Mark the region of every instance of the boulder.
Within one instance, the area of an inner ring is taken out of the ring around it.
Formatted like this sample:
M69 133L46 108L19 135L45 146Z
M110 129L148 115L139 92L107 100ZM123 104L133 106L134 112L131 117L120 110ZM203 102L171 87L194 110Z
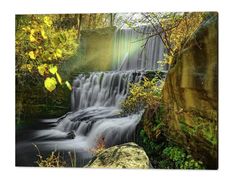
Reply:
M118 145L105 149L99 153L95 156L93 158L86 166L86 167L91 168L140 168L145 169L150 168L150 162L148 157L142 147L141 147L134 143L130 142L125 144Z
M204 162L209 169L218 169L218 155L217 146L218 130L217 132L218 124L217 114L218 108L218 20L216 12L215 14L205 21L202 25L187 42L182 51L175 57L174 61L175 65L170 70L167 76L163 90L163 99L165 106L166 116L165 114L166 135L170 141L172 140L186 149L196 158Z

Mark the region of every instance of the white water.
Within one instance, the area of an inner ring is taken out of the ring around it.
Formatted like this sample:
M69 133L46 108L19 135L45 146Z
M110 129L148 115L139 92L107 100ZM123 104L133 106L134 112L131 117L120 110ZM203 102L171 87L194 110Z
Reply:
M78 110L93 106L98 107L108 107L112 106L120 108L120 103L126 98L128 91L129 83L135 83L139 81L142 77L142 73L140 72L129 71L127 72L115 71L117 72L101 72L91 73L87 78L87 75L81 74L75 79L73 84L72 101L72 111Z

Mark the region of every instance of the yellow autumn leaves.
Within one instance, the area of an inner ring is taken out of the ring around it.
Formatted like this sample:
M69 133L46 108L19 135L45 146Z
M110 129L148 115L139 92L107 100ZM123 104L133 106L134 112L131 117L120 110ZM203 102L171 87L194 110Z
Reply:
M48 38L44 30L45 29L41 29L40 31L43 39L47 39Z
M51 74L56 76L54 77L47 77L44 82L44 87L50 92L54 91L56 87L57 83L57 82L61 85L63 85L63 82L61 77L59 73L58 74L58 70L57 66L55 66L51 64L50 65L46 64L42 64L37 67L38 69L38 73L43 76L46 75ZM69 82L67 81L66 80L65 84L69 90L72 90L72 88Z
M54 91L56 88L57 82L55 78L53 77L47 77L45 81L44 80L44 85L46 89L50 92ZM72 87L68 81L66 81L65 84L68 88L70 90L72 90ZM60 82L58 83L63 83L60 81L58 79L58 78L57 74L58 75L60 74L56 73L57 80Z
M35 37L34 36L35 31L36 30L32 29L31 28L29 38L30 42L36 42L37 41Z
M57 74L57 66L50 65L46 64L42 64L37 67L38 69L39 74L43 76L50 73L54 75ZM44 87L50 92L51 92L56 89L57 82L55 78L56 77L47 77L44 82ZM60 76L58 74L59 80L57 79L60 83L61 84L62 84L62 80Z
M50 62L53 58L55 60L56 59L57 61L58 58L62 58L62 50L60 49L56 49L52 56L50 56L47 58ZM35 60L38 55L39 51L38 53L38 50L34 51L30 51L28 54L28 55L31 60Z
M46 89L50 92L54 91L56 87L57 83L56 79L53 77L47 77L45 81L44 80L44 85ZM66 80L65 84L69 90L72 90L72 88L71 84L67 81ZM58 73L56 73L56 75L58 82L62 84L62 81Z
M47 90L51 92L56 88L57 82L55 78L53 77L49 78L51 77L47 77L45 81L44 80L44 85Z
M56 74L56 78L52 77L47 77L44 82L44 85L47 90L51 92L55 90L56 88L57 82L58 79L58 81L62 86L62 80L59 74L57 72ZM65 84L69 90L72 90L72 88L71 84L67 81L66 80ZM55 79L57 78L57 80Z
M17 66L16 73L20 74L24 74L26 72L30 72L32 76L38 73L44 80L44 87L50 92L54 91L58 85L62 85L67 86L67 88L71 90L72 88L69 82L62 80L61 76L58 71L58 64L62 62L67 60L76 53L78 45L77 35L77 31L74 27L72 28L58 28L57 24L61 22L60 16L56 15L25 15L20 17L20 19L17 23L16 32L16 54Z
M28 54L30 58L30 59L35 60L36 58L36 57L33 51L30 51Z
M43 18L45 24L49 27L51 27L51 26L53 23L50 17L46 16Z

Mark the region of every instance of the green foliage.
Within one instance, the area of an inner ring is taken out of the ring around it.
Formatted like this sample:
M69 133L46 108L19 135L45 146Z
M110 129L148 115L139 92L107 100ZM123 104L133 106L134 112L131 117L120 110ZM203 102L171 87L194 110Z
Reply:
M145 129L141 129L140 133L140 137L143 143L144 148L147 154L151 155L152 154L155 152L158 146L156 142L150 139L149 138L145 131L143 130Z
M169 162L163 162L159 163L162 165L164 164L168 164L171 162L173 163L175 168L180 169L203 169L204 167L203 163L201 161L197 161L193 159L191 155L187 155L187 154L183 149L176 146L169 146L164 149L162 153L163 157ZM160 166L163 167L168 168L168 166ZM170 166L172 167L172 163Z
M144 149L149 157L154 168L167 169L203 169L205 168L204 164L200 161L195 160L192 156L183 149L173 144L168 142L165 138L158 139L158 140L154 139L150 139L144 130L145 129L141 129L140 134L141 141L141 145Z
M155 107L160 100L161 98L161 92L163 85L163 81L159 80L157 81L156 77L151 80L145 77L144 80L138 83L132 84L130 84L130 88L129 95L126 99L122 104L122 110L126 113L138 112L144 108L151 108Z
M160 105L158 108L157 113L155 118L155 122L154 127L153 129L157 129L163 126L164 119L164 115L165 113L163 105Z

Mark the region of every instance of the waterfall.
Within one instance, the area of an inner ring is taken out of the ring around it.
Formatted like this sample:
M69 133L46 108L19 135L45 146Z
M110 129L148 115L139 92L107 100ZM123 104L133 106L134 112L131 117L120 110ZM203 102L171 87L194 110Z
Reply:
M161 70L167 70L169 65L160 66L162 65L156 62L163 60L163 55L165 47L162 41L158 35L151 36L146 43L146 38L154 33L153 27L147 26L141 26L138 31L131 29L116 29L114 36L114 47L113 52L114 50L113 61L113 70L120 70L124 71L136 69L134 70L154 70L162 68Z
M108 72L95 72L87 74L80 74L74 79L73 88L71 95L71 111L59 118L51 120L43 120L44 125L53 123L52 128L30 132L30 141L19 143L16 148L18 160L25 165L24 160L32 159L32 156L36 156L32 143L36 144L42 153L48 153L55 150L60 151L75 151L79 165L84 165L92 156L91 149L96 147L98 139L102 137L106 147L124 143L130 141L134 141L136 127L142 116L142 112L130 115L122 115L121 105L128 95L129 88L129 84L138 82L142 79L145 70L151 70L160 68L157 61L162 59L164 47L159 37L155 36L150 39L143 51L141 47L143 41L133 42L139 39L143 39L143 35L129 29L124 30L117 30L115 34L114 51L114 71ZM144 29L145 33L150 30Z

